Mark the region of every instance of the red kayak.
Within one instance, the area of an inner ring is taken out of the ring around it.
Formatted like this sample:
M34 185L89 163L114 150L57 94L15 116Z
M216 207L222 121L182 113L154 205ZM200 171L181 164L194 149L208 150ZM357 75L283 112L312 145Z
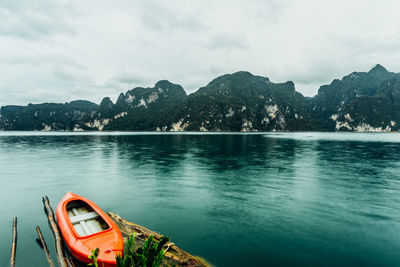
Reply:
M105 267L112 267L116 266L116 255L122 255L123 249L123 238L119 229L113 220L93 202L69 191L58 204L56 212L58 225L66 244L74 257L85 263L91 263L89 257L94 249L99 248L100 252L98 256L98 262L101 267L103 262Z

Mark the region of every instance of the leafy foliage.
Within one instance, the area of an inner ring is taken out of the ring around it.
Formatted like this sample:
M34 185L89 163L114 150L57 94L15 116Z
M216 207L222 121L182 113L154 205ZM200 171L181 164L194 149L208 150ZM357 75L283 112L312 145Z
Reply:
M162 248L169 241L169 237L161 236L159 241L155 239L152 234L145 242L143 246L135 250L134 246L135 244L134 234L129 236L127 241L127 245L125 248L123 256L117 254L116 261L116 267L159 267L164 256L165 252ZM90 264L97 267L98 247L96 250L92 250L92 256L88 257L94 261Z
M91 266L98 267L97 256L98 258L99 252L99 248L95 248L97 249L91 251L92 255L89 256L89 260L90 258L93 262L87 265Z

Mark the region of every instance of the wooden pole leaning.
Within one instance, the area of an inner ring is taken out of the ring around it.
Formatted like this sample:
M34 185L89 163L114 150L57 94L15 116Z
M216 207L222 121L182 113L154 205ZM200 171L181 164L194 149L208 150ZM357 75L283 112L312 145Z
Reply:
M15 267L16 250L17 246L17 217L14 217L13 222L13 228L12 245L11 250L10 263L10 267Z
M67 260L64 252L63 245L63 241L57 224L55 220L54 213L47 196L44 196L42 199L44 205L44 209L46 214L48 218L49 224L54 236L55 241L55 245L57 257L57 261L58 261L60 267L68 267Z
M50 267L55 267L55 265L50 255L50 253L48 249L47 245L45 241L39 226L36 226L36 229L39 239L41 242L45 255Z

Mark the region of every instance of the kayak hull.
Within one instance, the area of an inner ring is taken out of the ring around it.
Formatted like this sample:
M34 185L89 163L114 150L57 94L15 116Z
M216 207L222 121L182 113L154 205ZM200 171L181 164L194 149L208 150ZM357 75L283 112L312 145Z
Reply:
M119 229L113 220L93 202L81 196L68 192L59 203L56 210L57 222L65 242L73 256L80 261L86 263L91 263L89 257L97 247L100 251L98 257L99 266L112 267L116 266L116 261L115 259L117 255L122 255L123 249L123 238Z

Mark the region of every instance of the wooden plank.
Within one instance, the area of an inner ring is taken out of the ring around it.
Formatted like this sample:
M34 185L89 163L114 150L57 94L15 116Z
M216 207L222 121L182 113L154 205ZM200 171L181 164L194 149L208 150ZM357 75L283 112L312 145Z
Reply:
M96 233L104 231L104 230L101 226L97 220L91 220L87 221L87 224L90 229L93 233Z
M80 221L80 224L85 233L85 235L89 235L92 234L91 230L90 230L85 221Z
M75 229L78 234L78 235L83 236L85 235L85 233L80 224L76 224L74 225L73 225Z

